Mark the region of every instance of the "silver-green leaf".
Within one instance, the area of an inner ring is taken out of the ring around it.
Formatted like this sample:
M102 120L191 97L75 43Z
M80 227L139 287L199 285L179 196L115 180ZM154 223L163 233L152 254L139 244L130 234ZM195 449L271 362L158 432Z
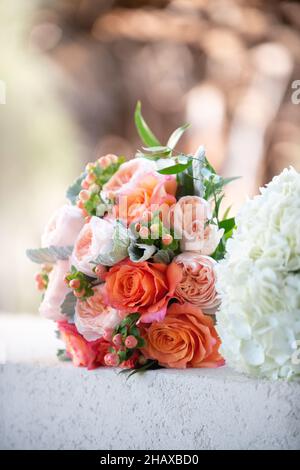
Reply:
M73 250L73 246L64 246L60 247L56 246L49 246L49 247L34 249L27 249L26 252L27 257L34 263L42 264L47 263L52 264L59 260L67 260L70 256Z

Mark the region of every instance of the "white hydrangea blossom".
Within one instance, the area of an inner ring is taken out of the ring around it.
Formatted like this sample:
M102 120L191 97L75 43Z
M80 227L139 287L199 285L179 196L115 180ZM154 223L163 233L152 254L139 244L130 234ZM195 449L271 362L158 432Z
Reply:
M218 281L217 287L223 300L217 316L217 329L222 341L221 352L229 365L239 371L275 379L284 378L300 377L300 174L291 168L285 170L265 187L261 189L261 194L246 203L237 218L237 228L232 239L228 241L226 258L219 263L217 270Z

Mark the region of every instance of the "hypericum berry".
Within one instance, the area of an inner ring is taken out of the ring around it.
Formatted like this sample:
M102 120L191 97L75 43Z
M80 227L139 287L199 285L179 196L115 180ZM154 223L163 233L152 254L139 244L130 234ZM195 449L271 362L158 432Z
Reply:
M114 336L112 339L113 344L118 347L120 347L122 344L122 335L119 333L115 335Z
M100 186L94 183L94 184L91 185L89 189L90 192L93 193L98 193L100 190Z
M150 227L151 234L155 236L157 236L159 233L159 224L152 224Z
M109 329L105 330L105 331L103 335L103 339L109 342L111 342L112 341L113 329Z
M88 172L95 168L95 164L94 162L91 162L87 163L87 164L85 168L87 172Z
M106 273L106 269L103 265L99 264L100 265L97 265L94 271L96 275L98 278L102 279L105 273Z
M86 177L86 179L85 179L88 183L89 185L93 184L96 180L96 175L93 173L89 173Z
M115 353L109 353L104 356L104 361L107 366L111 367L115 367L119 365L119 358L117 354Z
M132 335L129 335L125 340L125 346L130 349L132 349L136 347L138 343L137 339Z
M41 273L40 274L39 272L35 274L34 278L37 283L38 283L43 281Z
M88 188L89 190L89 186L90 186L87 180L85 179L81 182L81 186L82 188L87 190Z
M171 244L173 242L173 238L172 235L168 234L164 234L166 235L163 235L162 240L163 244L167 246Z
M70 288L75 289L81 288L80 287L80 280L78 279L72 279L69 283Z
M104 170L105 169L109 166L111 162L109 158L107 156L103 156L99 158L98 161L99 166Z
M79 199L76 203L76 206L80 209L84 209L84 205L83 201Z
M79 194L79 199L84 202L85 201L89 200L90 196L90 192L86 190L81 190Z
M149 230L148 228L143 226L143 227L140 228L139 232L139 236L142 238L148 238L149 234Z

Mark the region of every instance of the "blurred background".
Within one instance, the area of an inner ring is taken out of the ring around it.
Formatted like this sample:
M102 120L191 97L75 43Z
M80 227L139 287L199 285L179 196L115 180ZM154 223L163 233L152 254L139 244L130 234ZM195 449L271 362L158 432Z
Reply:
M236 212L246 197L256 194L259 188L289 164L300 170L300 104L292 96L296 91L291 85L300 78L300 5L298 1L255 0L123 0L0 0L0 70L1 240L0 311L36 311L39 300L32 277L35 267L25 257L25 248L38 246L42 229L49 216L64 200L65 189L86 163L107 152L122 154L131 159L140 144L133 123L133 113L137 99L142 101L144 115L159 138L164 142L173 129L187 121L193 125L180 145L182 150L194 152L200 143L206 146L208 158L220 173L226 176L243 176L228 189L226 202Z

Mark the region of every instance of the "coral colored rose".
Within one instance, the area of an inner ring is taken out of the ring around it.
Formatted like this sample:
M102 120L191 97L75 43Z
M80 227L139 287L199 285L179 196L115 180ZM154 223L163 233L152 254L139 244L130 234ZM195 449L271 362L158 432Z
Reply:
M138 221L146 211L150 209L153 212L163 207L164 211L177 202L175 197L177 185L176 178L172 175L161 175L155 172L144 175L133 185L127 185L126 189L121 189L117 198L115 210L115 217L118 217L129 225L133 222Z
M56 211L49 221L45 228L42 238L42 246L45 247L53 245L58 246L64 246L73 245L77 237L85 222L80 210L76 206L68 205L66 204Z
M186 252L175 257L173 261L180 266L182 275L181 281L177 284L174 295L181 303L188 302L199 307L206 313L214 313L220 302L215 288L216 278L215 271L216 261L210 257L197 254L198 253Z
M105 276L106 282L106 290L109 304L126 314L136 312L141 313L141 322L149 322L164 318L168 301L173 295L178 280L181 274L180 268L174 263L167 265L156 263L152 263L144 262L136 263L126 260L111 268Z
M106 198L116 197L120 192L125 191L129 188L136 187L138 182L140 178L144 176L145 174L155 170L156 166L155 162L149 160L144 158L136 158L127 162L123 163L117 171L103 187L102 195Z
M186 196L179 199L173 210L174 228L177 238L180 239L180 243L181 251L196 251L203 255L209 255L213 253L217 247L223 235L224 231L223 228L219 230L217 226L212 224L206 224L212 217L210 205L207 201L197 196Z
M120 321L120 317L118 311L106 304L104 297L104 284L94 287L94 295L88 298L84 301L79 299L76 304L75 315L75 324L78 330L84 337L87 341L93 341L103 336L105 332L114 328Z
M73 361L74 366L78 367L81 366L86 367L89 369L94 369L105 365L104 357L108 352L111 344L102 338L95 341L88 342L77 330L75 325L64 322L59 322L58 326L61 336L61 338L65 344L67 353Z
M224 360L218 351L221 343L213 324L211 317L204 315L200 309L192 304L186 303L182 305L174 303L168 309L164 320L160 322L153 322L150 327L146 330L146 346L144 352L147 357L158 361L161 366L172 368L201 368L206 367L211 368L220 366L224 364Z
M49 282L42 301L39 307L39 313L44 317L55 321L64 320L65 316L61 312L61 306L69 290L67 286L65 281L65 277L70 268L70 264L69 260L58 260L55 264L52 270L49 274Z
M105 260L114 248L114 243L115 225L112 220L107 220L96 217L91 217L90 221L86 224L84 226L79 234L74 246L74 248L71 260L73 265L80 271L89 276L96 277L93 271L94 266L93 262L101 255ZM126 244L118 251L118 256L115 260L116 263L127 256ZM119 230L120 236L122 235L121 230Z

